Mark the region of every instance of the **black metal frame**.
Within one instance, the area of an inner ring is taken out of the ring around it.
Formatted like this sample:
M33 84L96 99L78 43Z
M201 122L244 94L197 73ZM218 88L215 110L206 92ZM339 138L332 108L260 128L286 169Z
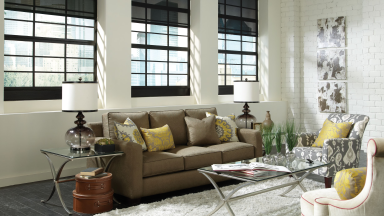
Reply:
M64 81L67 81L67 76L66 63L67 59L92 59L94 63L94 67L93 72L77 72L83 74L93 74L94 78L94 81L97 81L97 2L95 1L93 13L87 12L68 10L68 0L65 0L65 8L54 8L35 5L37 4L34 0L32 5L5 2L5 10L8 10L33 13L33 20L31 21L12 19L3 19L8 20L28 22L33 22L33 32L32 36L8 35L4 35L4 40L25 41L32 42L33 46L33 52L32 56L12 55L5 55L3 56L22 57L28 57L32 58L32 71L4 71L6 72L33 73L33 87L4 87L4 100L7 101L32 100L47 100L62 99L62 87L35 87L35 75L37 71L35 69L35 60L40 57L47 58L64 58L64 72L43 72L46 73L57 73L64 74ZM39 23L61 25L65 26L65 39L58 38L36 37L35 35L35 23ZM64 57L40 56L35 56L35 42L55 43L64 44ZM94 28L94 41L87 40L67 39L67 26L72 26L86 28ZM90 45L94 46L94 54L93 58L73 57L67 57L67 44L84 45ZM61 16L65 16L65 24L35 21L35 14L41 14ZM94 19L94 27L87 26L67 24L67 17ZM52 10L51 12L38 10L40 9ZM70 13L82 13L83 15L74 15Z
M136 74L145 75L145 86L131 86L131 97L150 97L173 96L190 96L190 43L189 45L190 38L190 4L188 3L188 9L172 7L168 6L168 0L166 6L157 5L145 3L136 2L132 1L132 6L135 6L145 8L145 19L132 18L132 22L146 24L162 25L167 26L167 34L161 33L155 33L147 31L147 25L145 25L145 32L141 32L145 34L145 44L132 44L131 47L134 48L145 49L145 60L130 60L132 61L145 62L145 73L131 73ZM167 11L167 22L148 20L147 12L147 8L154 9L159 9ZM147 73L147 62L158 62L167 63L167 74L151 73ZM156 61L152 60L148 61L148 55L147 50L151 49L155 49L167 51L167 61ZM167 36L167 46L153 45L148 45L147 34L158 34ZM148 86L148 75L167 75L167 86ZM187 67L188 69L187 74L169 74L169 63L187 63ZM170 22L169 11L174 12L179 12L186 13L188 18L188 23L186 24L174 23ZM185 51L188 53L187 62L174 62L169 60L169 51ZM170 86L169 79L169 75L187 75L187 86ZM170 43L169 36L178 36L187 37L188 43L188 47L176 47L170 46L169 41ZM188 29L187 36L183 35L170 34L169 27L182 27Z
M241 56L241 64L229 64L232 65L241 65L241 72L239 76L242 80L244 76L255 76L253 75L243 75L243 65L247 66L248 64L243 64L242 61L243 55L256 55L256 65L249 65L250 66L256 66L256 81L258 81L258 63L257 42L242 41L242 36L249 36L258 37L258 27L257 29L258 23L258 2L259 1L255 0L256 8L251 8L243 7L242 0L237 0L240 2L240 6L236 6L229 4L227 4L227 0L220 0L218 6L220 10L220 6L224 6L224 14L220 14L220 11L218 15L219 19L230 19L240 21L240 23L245 22L254 22L256 25L256 32L244 32L241 29L240 32L231 32L231 30L226 28L222 29L219 25L218 33L224 35L224 39L217 39L224 41L225 49L223 50L218 50L218 54L225 54L225 63L219 63L219 65L224 65L224 74L218 74L219 78L220 76L224 76L224 81L225 85L219 85L218 87L219 95L228 95L233 94L233 85L227 85L227 71L226 71L228 63L227 62L227 54L237 54ZM228 15L226 15L226 6L238 7L240 10L240 17ZM227 41L235 41L240 43L240 51L226 50ZM242 42L254 43L256 46L256 52L243 51ZM242 9L250 9L255 10L255 19L247 18L242 17ZM240 36L240 40L235 40L227 39L227 34L237 35Z

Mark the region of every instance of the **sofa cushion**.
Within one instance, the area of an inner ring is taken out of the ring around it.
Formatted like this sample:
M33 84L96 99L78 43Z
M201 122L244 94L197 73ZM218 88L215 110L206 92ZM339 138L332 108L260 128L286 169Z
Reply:
M149 152L160 151L162 151L175 148L174 139L172 135L171 131L168 125L167 124L163 126L163 127L151 129L140 128L146 145Z
M213 113L211 114L217 115L217 111L215 107L211 107L213 108L209 108L193 109L187 109L185 110L185 114L186 116L196 118L202 120L200 119L206 118L206 112Z
M186 145L188 140L187 137L187 131L186 127L185 120L184 121L185 114L183 110L175 110L173 111L153 111L149 112L150 126L150 128L158 128L168 124L172 133L174 139L175 145Z
M116 136L118 140L123 140L129 142L134 142L140 144L142 147L143 151L146 151L147 149L146 143L145 142L141 135L140 131L139 130L134 122L128 118L127 119L123 124L116 122L114 122L115 126L114 128L115 136Z
M241 160L254 158L254 146L251 144L239 142L227 142L221 144L209 146L208 148L214 150L221 151L223 163L225 163L237 161Z
M146 177L159 175L164 174L171 173L184 170L184 161L183 157L178 155L166 152L143 152L143 177Z
M114 123L115 121L119 123L124 123L127 118L129 118L135 123L138 128L149 128L149 124L148 113L146 112L134 112L130 113L114 112L109 112L102 115L103 129L103 133L105 137L108 137L112 139L117 139L114 132Z
M184 168L185 170L189 170L196 169L208 166L210 166L213 164L220 164L222 163L221 152L216 150L203 147L191 146L178 146L174 149L166 151L172 153L173 153L179 156L180 156L184 157Z
M185 121L187 125L188 144L186 145L191 146L199 146L206 145L219 144L221 143L215 129L215 121L216 121L214 116L213 116L200 120L195 118L189 117L185 117Z

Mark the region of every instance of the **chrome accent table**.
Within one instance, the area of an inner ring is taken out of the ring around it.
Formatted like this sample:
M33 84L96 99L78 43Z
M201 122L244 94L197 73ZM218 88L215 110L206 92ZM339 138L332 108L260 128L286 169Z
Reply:
M67 148L57 148L53 149L40 149L41 153L45 155L49 163L52 175L53 181L53 188L47 200L41 200L42 204L48 202L52 197L56 190L59 197L61 203L64 209L68 214L72 214L72 212L68 210L62 198L59 183L71 181L75 181L75 178L65 179L60 179L61 174L64 167L68 162L82 159L86 159L95 158L98 166L102 166L105 170L107 172L110 164L116 156L122 156L124 153L121 151L110 152L106 153L102 152L95 152L92 147L91 150L80 152L75 152ZM66 159L59 168L56 173L55 168L49 155L60 157ZM102 163L103 161L99 158L103 157L111 157L106 164ZM114 197L114 201L120 204L115 198Z
M328 163L321 162L315 161L314 163L310 164L301 159L296 159L292 164L291 173L286 172L282 172L270 171L251 174L244 174L240 172L236 171L213 171L211 167L204 167L197 170L206 177L212 184L218 193L219 195L219 202L214 210L207 215L211 215L218 211L221 207L225 206L229 213L233 216L235 215L232 209L229 204L230 200L231 201L237 200L264 193L274 190L290 186L287 190L279 196L283 196L291 191L298 186L305 192L307 191L302 182L307 176L315 170L328 165ZM239 190L244 187L268 180L278 178L285 177L288 176L292 176L294 179L294 181L279 185L269 188L260 190L250 193L233 197L232 196ZM247 183L239 186L234 189L225 196L214 180L209 175L216 175L247 182ZM250 160L246 160L230 163L228 164L241 163L245 163L256 162L261 161L261 158L255 158ZM305 172L299 179L296 174Z

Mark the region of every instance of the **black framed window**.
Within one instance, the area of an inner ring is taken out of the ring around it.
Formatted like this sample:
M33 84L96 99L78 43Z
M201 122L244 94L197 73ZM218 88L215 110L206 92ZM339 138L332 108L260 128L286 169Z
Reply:
M132 17L131 40L132 45L131 56L131 84L132 88L131 95L133 97L174 96L183 96L190 95L189 79L189 57L190 1L188 0L132 0Z
M8 101L19 100L38 100L61 99L61 89L62 81L74 81L81 77L83 81L96 81L96 10L97 4L96 0L5 0L4 33L4 100Z
M218 9L218 63L218 73L219 95L233 94L233 82L236 80L258 80L257 53L258 20L258 0L219 0Z

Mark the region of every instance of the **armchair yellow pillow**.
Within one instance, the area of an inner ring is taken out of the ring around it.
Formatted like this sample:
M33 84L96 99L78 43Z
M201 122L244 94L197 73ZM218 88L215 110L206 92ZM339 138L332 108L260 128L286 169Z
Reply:
M352 125L352 123L350 122L334 123L330 120L326 119L320 132L319 135L312 146L313 147L323 147L324 140L328 139L341 138L346 138L349 132Z
M151 129L140 128L147 147L149 153L150 152L161 151L175 148L175 145L172 133L169 126L167 124L163 126L163 127Z
M340 171L336 174L334 182L334 186L340 198L343 200L351 199L357 196L363 189L365 184L366 178L366 167L362 168L353 168Z

